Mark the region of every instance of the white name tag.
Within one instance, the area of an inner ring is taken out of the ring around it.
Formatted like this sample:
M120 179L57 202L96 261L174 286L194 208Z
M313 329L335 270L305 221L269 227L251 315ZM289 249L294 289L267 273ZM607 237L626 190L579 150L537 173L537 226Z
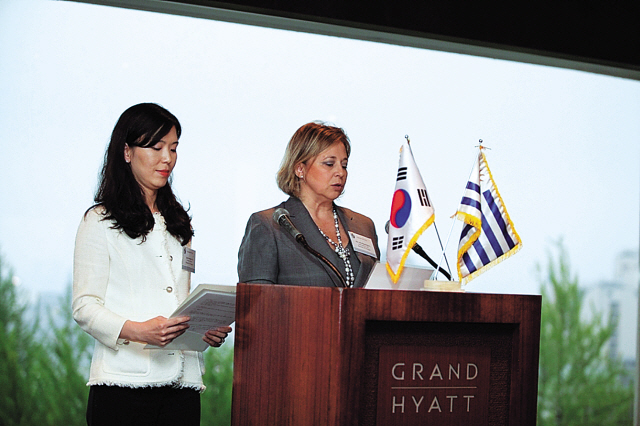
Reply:
M183 250L182 269L190 272L195 274L195 260L196 254L195 250L185 246Z
M351 240L352 245L355 251L362 253L375 258L377 257L374 246L373 241L368 237L349 231L349 235Z

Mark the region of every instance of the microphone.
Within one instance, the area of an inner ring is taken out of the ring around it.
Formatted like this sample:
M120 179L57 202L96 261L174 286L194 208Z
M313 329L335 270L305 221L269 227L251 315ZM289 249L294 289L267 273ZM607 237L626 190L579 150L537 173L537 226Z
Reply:
M285 208L277 208L272 215L273 220L283 228L299 243L303 245L305 249L320 260L327 265L338 278L343 288L348 288L346 280L338 270L326 257L309 246L303 234L299 231L297 229L290 220L289 213Z
M297 241L306 245L306 241L303 234L299 231L297 229L290 220L289 213L286 209L282 208L277 208L273 214L273 220L277 223L283 228Z
M445 276L449 280L451 280L451 275L446 271L439 267L437 263L430 258L420 245L417 242L413 245L412 250L421 257L429 262L429 264L435 268ZM385 223L385 230L388 235L389 232L390 220Z

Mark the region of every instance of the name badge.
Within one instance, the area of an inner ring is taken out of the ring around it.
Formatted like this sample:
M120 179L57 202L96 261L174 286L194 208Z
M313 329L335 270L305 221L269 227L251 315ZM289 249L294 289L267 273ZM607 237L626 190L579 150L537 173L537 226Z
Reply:
M351 240L352 245L355 251L362 253L375 258L377 257L374 246L373 241L368 237L349 231L349 235Z
M182 269L190 272L195 274L195 258L196 254L195 250L185 246L183 250Z

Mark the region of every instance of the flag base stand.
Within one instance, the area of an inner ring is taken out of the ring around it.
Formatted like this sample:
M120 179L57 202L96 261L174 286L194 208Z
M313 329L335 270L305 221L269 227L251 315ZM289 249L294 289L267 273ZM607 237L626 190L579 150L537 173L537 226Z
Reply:
M424 280L424 287L420 290L427 291L433 291L456 292L464 292L459 281L444 281L428 280Z

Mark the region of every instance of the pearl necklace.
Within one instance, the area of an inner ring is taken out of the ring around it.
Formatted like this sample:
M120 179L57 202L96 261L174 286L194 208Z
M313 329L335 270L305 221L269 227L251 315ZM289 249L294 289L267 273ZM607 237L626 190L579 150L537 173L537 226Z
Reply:
M318 229L323 237L334 247L334 250L337 254L343 261L345 265L345 273L348 283L348 287L352 287L354 283L355 279L349 256L350 253L348 249L344 247L342 242L340 233L337 212L334 206L333 211L334 223L336 231L336 235L338 240L338 244L333 241L318 227Z

